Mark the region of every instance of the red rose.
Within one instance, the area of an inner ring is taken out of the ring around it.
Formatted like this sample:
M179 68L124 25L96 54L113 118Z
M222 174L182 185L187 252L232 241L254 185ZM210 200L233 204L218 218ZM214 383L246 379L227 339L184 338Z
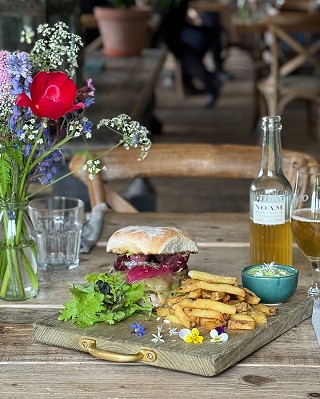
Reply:
M42 119L43 117L55 120L71 111L84 108L83 102L73 105L76 98L77 90L75 83L63 72L43 72L43 71L36 74L31 84L30 89L31 99L24 93L19 95L16 100L16 105L23 107L30 107L34 115L35 115Z

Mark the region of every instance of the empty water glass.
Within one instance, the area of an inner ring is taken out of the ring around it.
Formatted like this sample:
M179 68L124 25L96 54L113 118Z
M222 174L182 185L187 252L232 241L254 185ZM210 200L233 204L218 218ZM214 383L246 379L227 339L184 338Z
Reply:
M79 263L79 255L84 214L84 204L82 200L74 198L55 196L53 197L44 197L32 200L28 205L28 210L35 230L37 246L39 268L43 270L67 270L77 267Z

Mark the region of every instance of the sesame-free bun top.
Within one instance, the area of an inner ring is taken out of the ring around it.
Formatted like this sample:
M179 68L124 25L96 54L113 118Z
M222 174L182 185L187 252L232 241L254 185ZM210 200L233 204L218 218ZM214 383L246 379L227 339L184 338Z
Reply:
M115 231L108 241L106 251L109 252L119 254L133 254L137 255L141 254L145 255L189 253L197 253L198 249L196 244L186 233L179 229L174 227L161 227L139 226L128 226Z

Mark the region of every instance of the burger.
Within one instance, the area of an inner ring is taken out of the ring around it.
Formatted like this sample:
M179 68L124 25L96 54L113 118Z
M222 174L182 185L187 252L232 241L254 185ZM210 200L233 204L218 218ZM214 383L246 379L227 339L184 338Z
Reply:
M179 229L174 227L129 226L115 231L108 241L106 251L117 255L114 265L114 271L121 271L126 273L126 280L130 284L140 281L144 283L145 287L145 293L155 308L164 303L171 294L174 289L180 286L181 280L187 277L188 269L188 261L190 253L197 253L198 249L196 244L186 233Z

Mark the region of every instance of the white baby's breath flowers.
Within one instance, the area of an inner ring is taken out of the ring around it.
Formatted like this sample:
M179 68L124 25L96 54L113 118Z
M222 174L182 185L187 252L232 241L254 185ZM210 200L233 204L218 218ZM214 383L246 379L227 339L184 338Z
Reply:
M21 30L20 42L23 43L31 44L34 38L35 34L35 33L31 27L27 25L24 25L22 32Z
M38 137L39 135L39 128L34 118L32 118L24 123L20 132L19 136L19 140L25 141L30 144L37 140L38 144L41 144L43 141L42 137ZM44 122L44 127L46 127L46 125Z
M84 170L87 170L88 172L88 176L90 180L93 180L95 175L101 171L102 168L102 170L106 170L106 167L104 166L101 168L101 164L100 160L97 159L93 160L91 159L87 161L84 166Z
M38 27L38 34L44 38L37 40L30 55L34 65L37 65L38 69L45 71L55 70L62 66L65 66L64 71L69 77L73 77L78 64L77 63L77 59L80 48L83 44L80 36L68 32L66 24L60 21L54 27L50 27L48 24L43 24Z
M147 156L148 152L151 147L151 140L147 136L149 132L148 129L141 125L136 121L131 120L131 118L124 114L123 114L111 119L102 119L98 125L98 129L103 126L108 127L123 137L119 140L119 145L123 145L124 148L128 149L132 147L135 148L139 146L140 148L140 156L138 160L143 160Z
M68 134L69 134L74 138L80 137L81 136L83 131L83 127L79 121L75 120L70 120L68 126Z

